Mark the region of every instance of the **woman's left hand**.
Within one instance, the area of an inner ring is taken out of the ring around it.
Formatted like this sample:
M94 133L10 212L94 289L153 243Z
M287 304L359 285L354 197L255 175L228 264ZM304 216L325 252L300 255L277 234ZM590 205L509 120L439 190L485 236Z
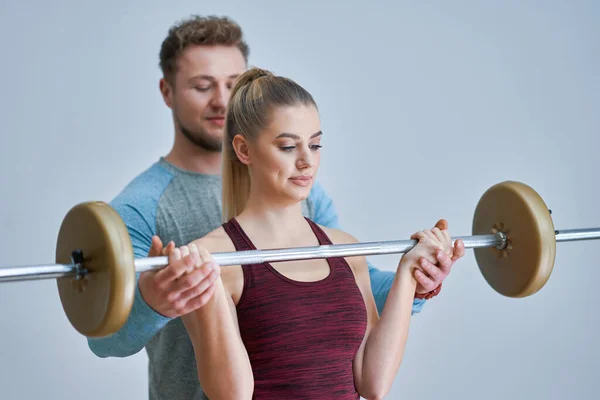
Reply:
M453 246L451 255L446 254L441 250L435 253L438 261L436 266L424 258L421 259L418 266L415 270L415 278L417 282L416 293L421 294L429 293L439 287L449 274L453 266L458 260L464 256L464 244L461 240L457 240ZM439 229L446 234L448 226L446 220L442 219L436 223L435 227Z

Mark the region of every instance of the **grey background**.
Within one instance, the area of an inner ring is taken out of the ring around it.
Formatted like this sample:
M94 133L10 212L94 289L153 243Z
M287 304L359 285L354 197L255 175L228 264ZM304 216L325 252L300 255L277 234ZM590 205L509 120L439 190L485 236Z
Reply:
M171 23L192 13L229 15L242 24L251 47L251 63L293 78L311 91L319 103L325 135L320 180L334 199L344 228L364 241L403 238L445 216L454 235L469 235L474 207L486 188L505 179L520 180L534 187L549 204L557 228L600 226L598 175L600 75L600 3L591 1L416 2L240 1L120 1L84 2L2 1L0 8L1 79L0 216L2 251L0 266L53 262L56 233L67 210L82 200L110 200L128 181L168 151L172 143L171 119L158 91L158 49ZM593 397L600 374L598 332L598 242L559 243L553 276L541 292L526 299L509 299L497 294L484 282L471 251L455 266L441 293L413 320L405 359L388 399L564 399ZM98 359L89 351L85 340L70 326L60 304L54 280L0 285L0 397L4 399L139 399L147 397L147 359L144 351L127 359ZM371 258L382 269L394 270L398 255Z

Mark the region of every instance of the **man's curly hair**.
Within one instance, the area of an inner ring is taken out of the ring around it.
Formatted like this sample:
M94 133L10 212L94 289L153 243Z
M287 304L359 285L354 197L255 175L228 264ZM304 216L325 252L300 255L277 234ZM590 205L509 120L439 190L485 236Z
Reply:
M235 46L239 48L247 63L249 52L249 47L244 40L241 27L234 21L227 17L193 15L193 16L178 22L169 29L167 37L163 41L160 51L160 66L164 77L170 84L174 85L174 77L177 70L177 60L181 53L190 45L212 45Z

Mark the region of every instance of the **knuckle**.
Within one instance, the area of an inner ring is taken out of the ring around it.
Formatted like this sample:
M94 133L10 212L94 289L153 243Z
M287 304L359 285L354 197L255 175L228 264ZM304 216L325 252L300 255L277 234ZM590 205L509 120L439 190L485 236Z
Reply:
M186 302L182 300L180 300L174 303L174 310L175 310L177 314L183 314L186 310Z
M193 257L189 254L183 258L183 264L187 267L193 266L195 263Z
M193 276L196 281L200 281L204 279L210 272L210 270L204 265L206 264L201 264L195 269L191 275Z
M156 290L161 291L161 292L166 290L167 284L167 282L160 277L155 275L152 279L153 286L154 286Z
M168 303L173 305L174 307L177 303L178 299L178 294L174 292L171 292L166 294L165 298L167 302Z
M156 282L154 286L156 291L160 295L161 293L165 293L167 290L167 286L165 283L161 282Z
M432 277L433 277L437 274L437 270L436 269L433 265L429 264L427 264L424 268L428 275Z
M187 267L185 259L183 259L178 262L171 265L173 269L172 274L173 278L177 277L187 270Z
M203 285L199 285L194 288L194 296L196 297L201 295L205 295L208 290L210 287L211 286Z
M182 286L185 288L190 288L196 285L196 280L194 276L192 275L188 275L182 278Z

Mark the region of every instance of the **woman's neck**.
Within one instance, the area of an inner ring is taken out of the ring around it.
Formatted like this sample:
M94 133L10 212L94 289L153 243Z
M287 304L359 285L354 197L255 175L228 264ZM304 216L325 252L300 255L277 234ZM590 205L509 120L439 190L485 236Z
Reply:
M292 233L303 231L307 224L302 212L302 207L301 202L290 202L289 199L276 202L273 197L263 195L251 192L243 212L235 218L242 225L247 232L249 236L255 236L268 239L276 244L287 240L278 240L287 237Z

